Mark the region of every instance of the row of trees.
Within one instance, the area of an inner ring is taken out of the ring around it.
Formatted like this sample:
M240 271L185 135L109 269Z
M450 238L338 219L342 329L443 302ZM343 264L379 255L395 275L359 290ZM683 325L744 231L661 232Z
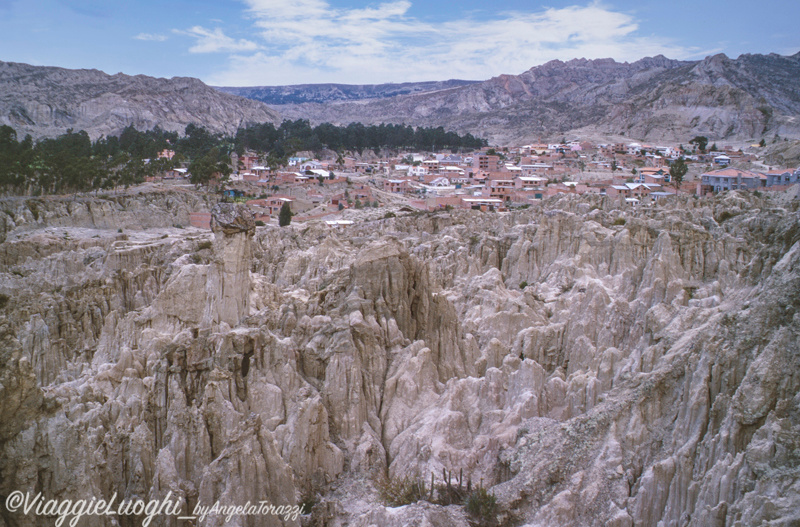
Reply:
M166 160L156 160L146 163L138 150L143 147L141 142L126 143L123 137L103 138L93 143L85 131L77 132L70 130L58 137L45 139L35 143L29 135L19 142L16 133L10 126L0 126L0 189L9 192L39 194L53 194L115 188L119 186L128 186L144 181L147 176L172 168L173 162Z
M272 153L277 159L299 151L311 151L318 152L325 148L338 152L349 151L357 151L361 153L368 148L377 152L383 148L395 149L440 150L450 150L454 152L464 149L473 150L487 145L486 140L474 137L470 134L462 135L452 132L445 131L443 127L433 128L414 128L405 125L385 124L366 126L360 123L352 123L346 126L336 126L326 122L313 128L307 120L290 121L286 120L277 129L271 122L245 128L238 131L235 138L235 149L240 153L247 149Z
M200 126L189 124L182 135L157 128L140 132L132 126L125 128L119 136L102 137L93 143L85 131L76 132L69 130L61 136L34 142L29 135L19 141L14 128L0 125L0 191L19 193L44 194L102 190L142 183L146 178L188 162L193 184L206 184L214 174L228 175L232 172L230 157L232 152L242 153L248 149L267 153L270 166L284 165L289 157L300 151L320 151L326 148L340 153L368 149L392 148L439 149L474 149L485 145L486 141L468 134L463 136L437 128L416 128L400 125L365 126L355 123L345 127L323 124L312 128L307 120L285 121L276 128L272 123L267 123L240 129L233 138L213 133ZM172 160L158 159L158 153L166 149L172 150L176 153Z

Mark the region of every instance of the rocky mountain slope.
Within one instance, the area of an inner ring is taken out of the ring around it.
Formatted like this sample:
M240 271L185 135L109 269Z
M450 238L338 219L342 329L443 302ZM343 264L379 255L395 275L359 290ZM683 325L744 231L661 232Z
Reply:
M654 209L630 209L607 198L561 196L527 210L501 215L469 211L406 215L360 223L342 232L317 225L254 228L251 218L226 205L214 209L214 232L172 228L174 211L202 208L202 199L188 192L79 202L67 199L1 200L0 291L7 298L0 315L0 496L19 489L55 498L178 497L188 512L198 503L243 504L264 499L276 504L314 503L311 514L285 525L468 525L465 508L420 502L396 509L383 505L378 490L381 476L441 481L444 468L497 495L499 521L506 525L789 525L800 521L800 341L800 215L797 204L736 193L713 199L682 198ZM277 517L235 517L234 526L279 525ZM33 525L34 518L3 511L1 525ZM203 525L224 525L225 517L213 516ZM179 525L161 517L159 525Z
M214 132L234 133L242 123L279 122L279 115L262 103L219 92L192 78L161 79L144 76L111 75L95 70L70 70L52 67L40 67L17 63L0 62L0 124L7 124L16 130L21 139L26 133L36 137L60 135L68 129L86 130L93 139L103 135L117 135L130 124L143 131L158 126L164 129L183 132L188 123L199 124Z
M220 91L274 105L312 103L327 103L335 101L344 101L378 99L403 95L423 93L464 86L476 83L477 81L450 80L439 81L408 83L394 83L374 85L314 84L279 86L245 87L216 87Z
M275 106L286 118L307 118L314 122L331 122L345 124L355 121L367 123L393 122L429 126L444 126L460 132L478 134L498 144L527 141L571 132L583 135L614 134L648 140L686 141L695 135L705 135L715 140L781 136L800 137L800 97L796 88L796 80L800 74L800 54L788 57L773 55L744 55L734 60L720 54L697 62L674 61L660 56L631 63L618 63L610 59L592 60L553 61L518 75L503 75L481 83L437 92L394 97L375 101L339 102Z

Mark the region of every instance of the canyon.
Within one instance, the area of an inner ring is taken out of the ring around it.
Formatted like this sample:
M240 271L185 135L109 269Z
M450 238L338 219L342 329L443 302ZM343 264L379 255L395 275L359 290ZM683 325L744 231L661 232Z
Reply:
M495 495L498 509L486 524L524 526L575 525L791 525L800 521L800 346L800 214L797 200L736 191L709 198L682 197L641 208L603 196L560 196L506 214L475 211L405 212L336 229L321 223L258 227L243 209L186 189L88 197L1 198L0 212L0 498L19 490L58 499L175 497L188 512L199 503L305 505L307 514L296 518L210 515L201 525L419 525L450 526L479 522L461 506L420 501L392 508L381 498L381 482L408 478L441 484L443 469ZM41 526L36 517L2 510L0 526ZM212 231L184 227L195 210L212 211ZM141 525L141 517L118 516L115 526ZM186 525L173 517L157 517L153 525ZM82 526L107 525L101 518L86 517Z

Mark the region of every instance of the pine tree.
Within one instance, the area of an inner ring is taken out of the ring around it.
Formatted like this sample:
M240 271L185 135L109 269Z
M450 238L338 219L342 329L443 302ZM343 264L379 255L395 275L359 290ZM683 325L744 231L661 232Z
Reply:
M279 212L279 226L282 227L289 225L291 221L292 214L289 202L284 202Z

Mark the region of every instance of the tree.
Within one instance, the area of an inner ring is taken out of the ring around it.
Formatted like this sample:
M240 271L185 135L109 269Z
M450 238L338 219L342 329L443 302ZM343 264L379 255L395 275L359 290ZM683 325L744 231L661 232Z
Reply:
M671 164L669 172L671 177L671 179L676 188L677 192L688 170L688 167L685 162L682 156L675 161Z
M610 168L613 174L618 168L618 166L615 160L614 159L611 163Z
M708 138L704 136L695 136L690 142L690 144L696 144L698 149L702 152L705 152L706 147L708 143Z
M284 202L280 210L279 215L279 226L282 227L289 225L291 222L292 214L289 202Z
M766 146L766 142L765 139L762 138L759 144L760 147L764 147Z

